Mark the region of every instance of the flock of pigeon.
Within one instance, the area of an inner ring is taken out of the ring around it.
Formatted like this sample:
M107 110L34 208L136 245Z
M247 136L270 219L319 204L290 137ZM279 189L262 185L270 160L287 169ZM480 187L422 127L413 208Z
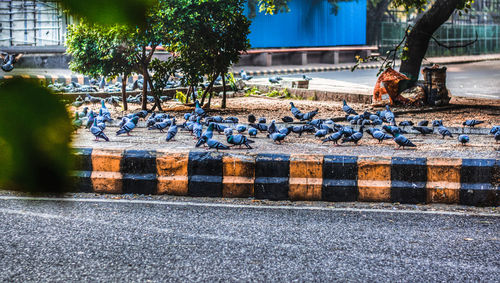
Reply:
M216 150L227 149L231 146L245 147L251 150L254 141L248 138L256 137L259 133L265 133L267 137L275 143L281 143L289 134L294 133L300 136L304 133L309 133L321 139L323 143L332 142L337 145L340 140L342 144L351 142L357 145L364 135L365 127L382 125L382 128L370 127L365 130L371 137L381 143L385 140L392 140L400 147L417 147L414 143L404 136L407 132L399 127L410 127L423 135L434 134L434 127L442 138L453 137L452 133L444 126L442 120L432 120L432 128L428 126L430 121L420 121L416 127L411 121L402 121L396 126L395 115L387 105L385 110L374 113L365 112L360 115L343 100L343 109L346 119L351 125L359 125L359 130L355 130L350 126L337 124L330 119L313 119L318 113L318 109L305 113L301 112L291 101L291 113L298 121L307 121L306 124L285 126L278 128L274 119L268 126L264 117L258 119L252 114L248 116L248 124L240 124L237 117L210 116L200 107L199 102L195 100L195 108L193 112L185 114L183 124L177 124L176 117L163 113L149 113L143 110L135 113L129 114L122 118L116 135L129 134L137 127L139 119L144 119L149 130L158 130L163 133L166 129L166 141L173 140L180 128L190 132L197 141L194 146L198 147L203 145ZM105 133L106 123L112 121L111 115L105 104L105 100L100 100L102 106L97 113L85 107L81 113L76 112L73 124L76 130L84 124L97 139L110 140ZM500 126L494 126L490 131L496 141L500 141ZM214 139L214 132L224 133L228 145ZM463 134L458 136L458 140L463 146L471 140L469 136ZM472 127L484 122L476 120L467 120L462 125ZM285 123L294 123L294 118L286 116L281 119ZM243 134L248 131L248 137Z

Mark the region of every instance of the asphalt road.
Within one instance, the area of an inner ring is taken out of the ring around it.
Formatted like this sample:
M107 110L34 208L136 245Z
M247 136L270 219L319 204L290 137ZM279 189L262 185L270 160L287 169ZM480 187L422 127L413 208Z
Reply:
M63 202L14 200L0 197L0 282L95 281L159 282L170 281L349 281L364 282L368 281L393 282L470 281L497 282L500 277L500 223L498 214L477 216L461 212L422 212L319 207L289 206L264 206L217 204L209 201L195 203L147 201L131 202L98 199L87 201L72 199Z
M500 61L485 61L481 62L464 64L453 64L447 65L447 87L454 96L471 97L494 99L500 99ZM378 69L371 69L363 70L359 69L354 72L348 71L340 71L312 73L306 74L313 78L319 78L330 79L363 85L373 87L376 82ZM301 75L290 75L285 77L301 77Z

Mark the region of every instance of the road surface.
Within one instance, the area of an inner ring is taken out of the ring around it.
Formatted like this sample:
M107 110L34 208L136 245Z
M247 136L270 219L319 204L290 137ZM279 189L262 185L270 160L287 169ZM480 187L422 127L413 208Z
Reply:
M454 96L483 98L494 99L500 99L500 61L485 61L481 62L464 64L453 64L447 65L447 87ZM377 79L376 75L379 69L373 69L361 70L359 69L354 72L348 71L320 72L316 73L308 73L307 75L313 78L317 78L330 79L372 87L375 85ZM284 75L281 77L300 77L303 75Z
M494 282L500 278L500 227L499 214L472 214L468 212L439 211L379 210L296 205L288 202L285 206L264 206L252 205L252 201L239 205L199 201L193 202L142 200L130 201L106 199L68 199L64 201L12 199L8 197L0 197L0 282L95 281L105 282L226 281L288 282L292 281L417 282L479 281Z

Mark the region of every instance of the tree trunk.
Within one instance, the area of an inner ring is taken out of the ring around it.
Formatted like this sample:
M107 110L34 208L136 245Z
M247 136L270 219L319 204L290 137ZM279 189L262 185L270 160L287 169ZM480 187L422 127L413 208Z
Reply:
M191 92L191 89L194 87L190 86L189 87L187 91L185 101L184 103L187 104L189 101L189 96Z
M427 51L430 39L435 31L444 23L448 20L458 5L463 0L437 0L417 21L409 34L405 45L408 49L406 53L406 59L401 62L400 72L408 76L411 80L415 81L418 80L421 65Z
M207 103L207 107L205 108L210 108L211 104L211 100L213 95L213 92L210 92L209 94L209 98Z
M122 94L123 110L126 111L128 110L127 97L126 93L127 79L128 77L125 73L122 77L122 86L121 88Z
M151 78L148 71L146 71L147 76L148 78L148 82L152 91L152 95L153 95L155 101L155 105L153 106L152 111L156 110L154 109L157 108L158 108L158 111L163 111L161 106L161 102L159 98L158 94L154 88Z
M222 109L225 109L226 107L226 98L227 100L226 91L226 87L225 74L222 74L223 91L223 96L221 106Z
M379 45L380 37L381 24L381 20L386 12L391 0L379 0L378 3L374 4L373 1L368 1L367 4L368 5L367 10L367 15L366 36L367 36L366 40L367 44L374 45Z
M202 96L201 105L203 105L205 100L205 98L207 94L212 88L214 83L217 78L217 76L220 74L215 74L214 78L212 80L209 85L205 90Z
M147 87L148 85L145 73L148 71L143 69L142 71L143 79L142 100L141 110L147 110Z

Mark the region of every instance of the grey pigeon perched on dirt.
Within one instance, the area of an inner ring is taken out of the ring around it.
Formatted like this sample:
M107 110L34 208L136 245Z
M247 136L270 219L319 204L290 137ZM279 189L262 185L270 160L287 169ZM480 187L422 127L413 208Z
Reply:
M399 123L400 128L401 127L406 126L412 126L415 124L411 121L403 121Z
M418 124L419 127L424 127L428 126L429 122L426 120L422 120L424 121L420 121Z
M284 116L282 119L283 122L287 123L291 123L293 122L293 118L289 116Z
M139 119L139 117L135 116L137 117L134 117L130 120L125 123L121 128L121 129L116 132L116 135L124 134L125 133L128 135L130 135L130 133L136 126Z
M343 138L342 141L342 143L350 142L354 142L357 146L360 139L361 140L363 136L363 126L362 128L361 126L360 131L355 132L351 135Z
M247 126L239 124L237 125L236 126L236 130L239 132L237 133L242 133L246 131L247 130Z
M200 138L202 134L203 126L200 122L200 118L199 117L195 123L194 123L193 127L193 131L192 131L194 136L199 139Z
M256 118L253 114L249 114L251 115L248 115L248 122L250 123L254 123L256 122Z
M104 134L103 129L97 126L97 121L98 120L94 119L93 124L90 129L91 133L95 136L97 142L98 141L100 137L101 138L107 141L109 141L109 138Z
M176 125L175 118L174 118L171 125L168 130L167 132L166 141L169 141L173 139L177 133L178 131L178 126Z
M302 76L303 80L309 81L313 79L312 78L304 74Z
M431 134L435 131L431 128L429 128L424 126L421 126L417 127L413 127L411 128L419 132L423 135L430 134Z
M254 141L250 140L245 136L240 134L234 135L232 129L228 128L229 129L226 129L224 133L225 133L227 140L228 143L236 146L237 145L241 146L244 145L249 149L253 149L252 148L250 145L250 143L254 143Z
M386 105L385 118L387 122L394 126L396 125L395 119L395 115L394 114L390 109L389 105Z
M395 136L396 133L402 134L400 133L406 133L406 131L404 131L398 127L396 126L391 126L385 125L381 128L383 128L383 130L392 135Z
M441 134L443 139L446 136L453 137L451 132L445 127L443 126L439 126L438 129L439 134Z
M343 100L343 108L342 106L343 111L349 115L354 114L352 115L357 115L359 114L348 105L347 104L345 100Z
M302 119L304 114L302 113L301 112L298 108L296 108L293 102L290 102L291 107L291 111L293 115L295 118L300 120Z
M268 126L266 124L260 123L256 123L258 124L251 124L248 126L255 128L261 132L264 132L268 130Z
M252 127L252 129L251 127L248 131L249 136L252 137L256 137L258 132L257 129Z
M479 124L484 123L484 121L481 121L472 119L470 120L465 120L467 121L463 122L463 126L466 126L473 127Z
M393 139L393 137L381 131L382 130L375 129L371 128L373 129L368 129L367 132L370 133L373 138L379 141L380 144L383 140Z
M318 113L319 109L316 109L312 111L304 114L300 120L303 121L310 120Z
M258 123L264 124L268 122L267 121L265 117L261 117L258 119Z
M338 143L338 139L339 141L341 137L342 139L343 133L343 131L339 131L337 132L336 132L326 138L322 140L323 143L332 141L333 142L337 145Z
M496 142L500 141L500 131L497 131L495 134L494 138Z
M317 130L315 134L315 137L320 138L324 137L328 134L327 130L321 129L323 130Z
M398 133L396 133L394 140L399 146L398 148L405 147L416 147L416 145L412 143L409 139L402 135Z
M195 103L195 112L198 116L203 117L206 115L205 111L201 108L198 100L196 100Z
M490 134L496 135L495 134L500 131L500 126L493 126L490 131Z
M470 139L468 135L463 134L458 136L458 141L463 145L464 145L470 141Z
M284 134L278 133L280 132L276 132L269 135L269 136L273 141L274 142L276 143L277 141L280 145L281 143L285 138L287 136Z
M218 141L213 139L209 139L206 141L207 147L211 149L221 150L225 150L229 149L229 146L225 145Z
M432 122L432 126L435 127L443 126L443 120L435 120Z
M244 70L240 70L240 76L242 80L249 80L253 78L252 76L248 76Z

